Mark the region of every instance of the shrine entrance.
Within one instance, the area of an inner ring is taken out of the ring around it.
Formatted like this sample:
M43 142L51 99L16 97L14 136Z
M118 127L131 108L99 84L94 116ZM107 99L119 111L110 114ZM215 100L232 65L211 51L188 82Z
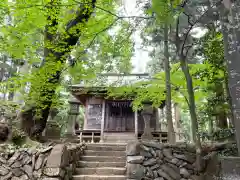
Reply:
M129 101L106 101L106 109L105 122L105 126L104 131L109 132L134 132L135 128L134 119L134 112L132 111L131 102Z

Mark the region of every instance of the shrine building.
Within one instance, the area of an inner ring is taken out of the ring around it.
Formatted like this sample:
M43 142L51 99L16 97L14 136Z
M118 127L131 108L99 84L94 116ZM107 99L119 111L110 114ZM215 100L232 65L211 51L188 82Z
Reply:
M163 142L167 142L167 132L162 132L157 114L158 113L156 108L152 108L149 118L144 120L144 115L142 111L138 111L134 112L132 108L132 100L125 98L109 98L107 92L107 87L88 87L81 85L73 85L69 87L71 92L74 98L69 102L71 106L72 116L71 120L72 124L69 128L69 133L73 125L79 110L79 106L83 106L85 110L85 114L83 126L81 130L77 130L76 132L80 137L80 141L103 142L107 142L111 143L116 142L124 142L137 139L142 138L145 131L144 130L148 131L154 140Z

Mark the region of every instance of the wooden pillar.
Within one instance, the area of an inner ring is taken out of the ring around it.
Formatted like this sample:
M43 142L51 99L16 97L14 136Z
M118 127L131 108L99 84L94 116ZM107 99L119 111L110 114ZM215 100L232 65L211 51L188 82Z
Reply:
M135 111L134 114L135 130L135 134L137 140L138 138L138 111Z
M160 131L161 130L160 123L159 109L157 108L155 109L156 113L155 111L156 115L156 131Z
M104 140L104 128L105 124L104 126L105 118L105 104L106 104L105 100L103 100L102 105L102 112L101 127L101 137L100 142L103 142Z
M87 124L88 114L88 110L89 112L88 108L89 102L88 104L89 100L87 97L86 101L85 106L84 121L83 130L87 130Z

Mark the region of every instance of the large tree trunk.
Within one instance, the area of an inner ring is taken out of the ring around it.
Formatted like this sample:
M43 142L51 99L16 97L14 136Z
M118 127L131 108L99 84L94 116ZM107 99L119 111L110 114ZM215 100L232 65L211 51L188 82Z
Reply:
M166 22L164 29L164 67L165 73L166 91L166 115L167 121L168 135L168 139L169 143L174 144L176 141L174 129L172 118L172 106L171 99L172 101L171 94L171 88L170 71L169 54L168 36L169 28L169 26Z
M7 141L9 136L10 132L8 125L5 123L0 123L0 143L3 143Z
M75 19L72 19L66 26L64 34L57 34L58 20L58 8L60 4L61 0L52 0L48 7L48 11L50 15L47 18L49 23L45 29L45 40L44 40L46 44L51 43L51 48L45 46L44 53L44 61L43 65L39 70L39 75L44 68L55 69L56 65L60 64L60 68L47 77L45 77L46 83L43 85L36 87L32 83L30 93L30 100L35 91L38 91L41 98L38 103L33 105L31 101L27 101L31 103L26 104L25 110L21 114L21 124L23 129L30 137L35 138L40 137L42 133L45 128L48 117L52 104L56 89L59 84L60 79L62 70L68 56L72 49L76 44L81 34L81 29L77 28L78 25L86 23L94 10L95 6L96 0L89 0L89 3L85 3L81 4L76 14ZM78 29L76 31L72 31L73 27Z
M239 61L240 55L239 49L240 41L240 32L239 27L240 23L239 16L240 18L240 13L239 9L240 5L240 1L222 0L223 4L221 8L219 8L220 10L220 18L222 25L222 30L224 37L224 42L225 54L227 62L228 77L229 91L231 95L232 106L233 114L233 121L235 129L235 133L239 157L240 155L240 123L239 119L240 115L240 105L239 101L240 95L240 88L239 84L240 78L239 73L240 75L240 65Z
M225 86L227 99L229 106L230 113L229 111L228 116L229 120L230 118L229 127L233 127L234 123L233 121L234 119L233 110L232 106L233 108L232 103L232 101L230 93L228 86L228 77L226 73L225 78Z

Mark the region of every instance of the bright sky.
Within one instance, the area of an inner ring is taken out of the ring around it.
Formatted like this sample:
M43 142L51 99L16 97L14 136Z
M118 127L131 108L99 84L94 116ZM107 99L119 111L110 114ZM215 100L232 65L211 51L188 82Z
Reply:
M133 36L133 38L135 42L135 53L133 57L132 58L132 63L134 67L133 69L133 73L144 73L146 72L146 68L147 62L151 60L149 56L148 57L148 52L145 50L141 49L141 39L138 31ZM139 0L122 0L122 4L124 5L124 9L126 13L126 16L136 16L142 14L136 6L136 2ZM198 28L194 28L192 31L194 37L199 37L199 38L205 34L206 32L206 30Z
M140 49L141 43L141 39L139 33L140 32L136 32L133 36L133 38L135 42L135 53L133 57L132 58L132 63L134 67L132 73L145 73L146 71L146 67L147 63L150 59L148 55L148 52L145 50ZM136 1L138 0L122 0L123 5L124 3L124 7L126 14L126 16L135 16L140 14L139 9L136 8Z

